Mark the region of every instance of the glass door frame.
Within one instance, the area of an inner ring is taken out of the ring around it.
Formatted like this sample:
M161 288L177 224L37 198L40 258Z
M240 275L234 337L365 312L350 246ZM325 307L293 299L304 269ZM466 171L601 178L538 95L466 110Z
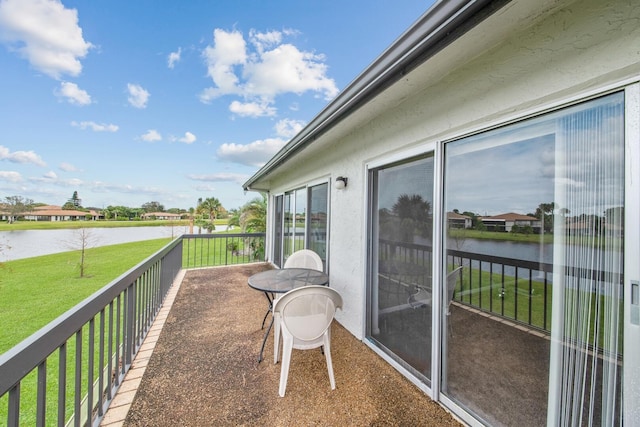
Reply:
M434 400L442 403L461 419L471 425L479 425L477 420L463 408L440 392L441 374L443 363L441 348L442 342L442 304L444 297L442 292L433 292L432 335L432 357L431 384L425 384L381 350L370 339L371 286L375 257L372 229L374 225L370 210L374 199L370 170L433 151L434 155L433 226L433 273L434 283L442 283L446 260L442 252L446 217L443 212L444 194L444 144L471 134L482 132L569 106L581 103L618 91L624 91L625 101L624 113L625 133L625 199L624 298L623 419L640 419L640 410L634 402L639 392L637 383L640 376L640 326L632 323L640 314L640 304L632 305L631 282L640 283L640 263L627 261L640 258L640 185L640 83L633 81L602 87L554 103L485 124L481 129L477 127L460 130L454 135L409 149L373 159L364 165L367 182L366 206L367 218L365 243L366 283L365 321L363 328L364 342Z

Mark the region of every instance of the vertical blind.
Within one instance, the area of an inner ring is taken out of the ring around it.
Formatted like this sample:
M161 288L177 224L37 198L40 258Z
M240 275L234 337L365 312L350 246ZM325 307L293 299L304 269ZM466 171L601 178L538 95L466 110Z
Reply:
M548 425L568 426L621 424L622 332L621 325L623 289L624 181L624 121L623 94L615 94L584 105L577 111L562 116L556 121L555 194L553 308Z

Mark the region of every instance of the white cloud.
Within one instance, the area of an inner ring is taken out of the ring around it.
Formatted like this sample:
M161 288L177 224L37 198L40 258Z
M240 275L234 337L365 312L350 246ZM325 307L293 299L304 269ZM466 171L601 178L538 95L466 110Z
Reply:
M271 139L259 140L246 145L231 143L225 143L218 149L216 154L219 159L249 166L261 167L284 146L285 141L279 138L269 138Z
M177 48L179 49L175 52L171 52L168 56L167 61L168 59L168 68L173 69L176 63L180 61L181 57L181 48Z
M77 127L81 129L90 129L96 132L114 132L118 131L119 127L113 124L101 124L91 121L84 121L80 122L72 121L71 124L72 126Z
M264 52L258 61L247 64L243 70L251 84L251 91L257 94L271 98L283 93L292 92L299 94L309 91L323 94L325 99L329 100L337 95L338 90L333 79L326 78L327 66L323 63L325 56L301 51L291 44L282 44L271 50Z
M44 167L46 164L39 155L32 151L16 151L12 152L7 148L0 145L0 160L6 160L15 163L25 164L29 163Z
M267 116L267 117L276 115L276 109L269 104L265 102L257 103L259 102L249 102L243 103L238 101L234 101L229 105L229 110L233 113L239 116L248 117L262 117Z
M148 100L150 95L148 91L143 88L140 85L128 83L127 87L129 95L128 100L131 105L137 108L141 109L146 108Z
M140 137L143 140L147 142L153 142L162 140L162 138L161 134L157 131L153 129L150 129L144 134Z
M227 94L238 94L242 92L238 86L239 80L234 71L235 66L243 65L247 61L246 43L241 33L236 31L230 32L226 32L220 29L214 29L214 46L208 46L204 49L203 53L208 69L208 76L211 77L217 87L207 89L200 98L204 102L208 102L217 97Z
M255 31L257 30L252 29L249 34L249 38L251 42L259 53L263 52L270 47L275 46L282 42L283 33L278 31L271 31L262 33Z
M12 182L16 183L22 181L22 177L18 172L12 171L0 171L0 180Z
M283 38L295 32L289 30L282 32L274 31L262 33L251 30L249 37L249 44L253 49L249 49L242 33L235 31L227 32L217 28L214 32L213 45L206 47L202 53L208 68L208 74L215 86L204 89L200 95L201 101L207 103L218 97L229 95L242 96L243 102L236 101L230 106L233 112L254 117L275 114L275 108L265 109L265 105L272 105L278 95L289 93L301 94L310 91L322 96L328 100L336 96L338 92L334 80L327 77L327 68L324 55L301 51L292 44L283 43Z
M56 79L65 74L76 76L82 71L82 65L79 59L86 56L92 44L84 40L82 33L82 29L78 24L78 18L76 9L66 9L59 0L2 0L0 4L0 40L6 44L24 58L36 69Z
M39 184L50 184L62 187L74 187L78 188L84 185L84 181L76 178L68 179L60 179L55 172L51 171L44 174L40 177L33 177L29 178L29 181Z
M79 170L73 165L69 163L64 162L59 165L59 169L66 172L75 172Z
M43 178L47 180L51 180L54 181L58 179L58 178L57 174L53 171L49 171L43 175Z
M60 87L56 92L56 95L60 97L65 98L69 103L82 106L92 104L91 97L86 91L79 88L77 84L69 82L61 82Z
M192 174L187 176L187 178L195 181L210 182L230 182L240 184L244 183L249 177L249 175L233 173L216 173L212 174Z
M298 120L288 119L284 119L277 122L275 126L275 129L278 136L286 138L290 138L294 136L300 132L305 126L305 122Z
M185 135L181 138L178 139L178 141L188 144L191 144L196 141L196 137L193 133L189 132L185 132Z

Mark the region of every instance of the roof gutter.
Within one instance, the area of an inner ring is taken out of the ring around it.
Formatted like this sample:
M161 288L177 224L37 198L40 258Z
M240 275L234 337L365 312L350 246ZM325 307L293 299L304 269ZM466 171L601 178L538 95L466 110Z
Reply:
M510 0L440 0L423 15L367 68L357 77L306 126L247 181L242 185L245 191L266 191L268 188L256 188L254 184L285 162L289 158L306 147L328 130L397 81L413 69L424 62L447 45L459 37Z

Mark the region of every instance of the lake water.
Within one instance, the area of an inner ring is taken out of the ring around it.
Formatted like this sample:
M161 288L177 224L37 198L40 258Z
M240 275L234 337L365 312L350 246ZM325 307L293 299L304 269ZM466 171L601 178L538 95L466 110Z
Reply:
M81 249L82 240L79 229L61 229L59 230L26 230L4 231L0 232L0 261L7 261ZM87 247L95 247L139 241L163 238L175 238L190 231L188 226L155 226L151 227L96 228L86 228L86 235Z

